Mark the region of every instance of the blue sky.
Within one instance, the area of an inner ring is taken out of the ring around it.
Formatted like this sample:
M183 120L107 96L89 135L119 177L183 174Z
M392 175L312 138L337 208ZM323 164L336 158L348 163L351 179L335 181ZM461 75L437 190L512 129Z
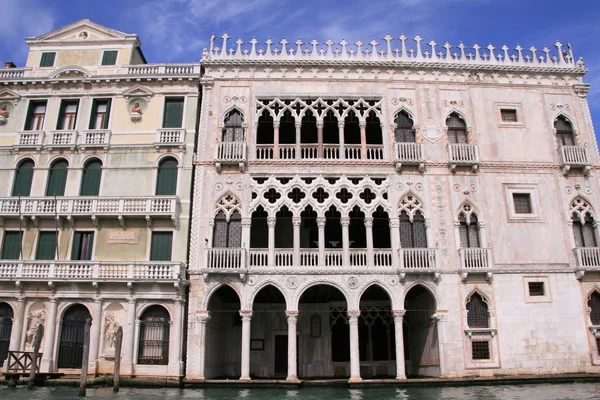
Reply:
M337 43L343 39L353 43L357 40L368 42L374 38L381 43L387 32L396 38L403 33L411 38L418 34L428 41L431 37L439 43L449 42L455 46L461 41L471 47L475 42L483 47L491 42L498 48L505 43L513 49L518 43L527 48L533 45L539 49L546 45L550 46L557 40L572 45L576 59L583 55L588 70L585 81L592 84L588 99L596 128L596 133L600 135L600 53L598 41L600 37L600 0L348 0L344 1L227 0L0 0L0 61L11 60L18 65L24 65L27 49L23 38L42 34L80 19L88 18L95 22L128 33L138 33L148 62L191 62L200 60L203 47L207 47L211 33L221 34L226 31L235 39L241 36L246 42L254 36L262 43L269 37L278 42L282 37L294 42L299 36L306 42L316 38L320 43L330 38Z

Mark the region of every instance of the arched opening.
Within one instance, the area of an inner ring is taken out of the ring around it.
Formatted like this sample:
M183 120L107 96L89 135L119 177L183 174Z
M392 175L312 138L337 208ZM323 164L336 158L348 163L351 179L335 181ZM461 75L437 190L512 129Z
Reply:
M7 302L2 302L0 305L0 367L2 367L5 360L7 359L8 355L9 348L13 324L14 313L12 308Z
M361 144L361 136L359 119L353 111L349 111L344 121L344 143L349 145L356 144Z
M58 361L58 368L80 369L82 366L83 352L84 330L86 320L91 317L87 308L81 304L74 304L67 309L63 316L61 324L61 333L59 342Z
M240 112L234 109L227 114L224 120L224 126L222 134L222 142L244 142L243 123L243 118Z
M448 140L450 144L463 144L468 143L467 131L467 127L465 121L456 113L452 113L447 117L446 123L448 130Z
M361 295L360 304L361 314L359 320L359 350L361 365L361 374L362 378L383 377L392 377L396 375L395 361L396 357L395 344L395 328L391 301L387 293L379 285L372 285Z
M23 159L18 165L16 170L15 175L12 192L12 196L29 196L31 188L33 176L34 168L35 165L32 159Z
M383 145L383 135L382 130L381 123L375 111L370 111L366 119L366 143L374 145Z
M169 157L164 159L159 163L158 168L156 188L156 195L176 195L177 186L178 164L177 160L171 157Z
M214 221L213 236L213 241L212 248L238 248L242 247L241 240L241 214L236 210L231 215L228 221L224 212L220 210L215 217Z
M318 235L317 214L309 204L301 214L301 230L300 244L301 248L318 248Z
M268 110L265 109L261 114L258 119L257 136L257 145L266 144L274 144L274 131L273 118L270 114Z
M571 211L572 227L576 248L587 247L597 247L597 242L596 231L594 227L595 218L591 206L587 201L580 197L578 197L571 202Z
M241 372L241 344L242 322L240 314L241 303L238 294L230 286L223 286L211 295L207 308L211 317L206 326L205 355L205 378L228 378L239 379Z
M262 206L258 206L256 210L252 213L251 218L250 241L250 248L268 248L268 228L267 221L268 215Z
M251 344L250 367L251 375L261 378L286 378L288 371L288 325L285 313L286 307L286 301L281 291L272 285L266 285L256 295L252 306L253 312L251 322Z
M407 376L415 377L418 376L440 376L439 346L436 320L433 316L437 308L435 300L433 296L428 289L421 285L416 285L407 292L405 299L404 306L406 313L404 319L405 323L404 332L406 372Z
M340 212L332 205L329 210L325 214L326 219L325 230L325 248L342 248L342 237L341 216Z
M300 345L298 355L299 366L298 371L299 376L304 378L315 377L334 377L345 378L350 376L350 337L346 298L340 290L330 285L322 284L308 288L301 296L299 302L299 314L297 330L300 337L298 341Z
M98 196L100 187L102 170L102 162L98 159L91 159L85 163L83 170L81 185L80 190L80 196Z
M349 247L359 249L366 249L367 246L366 241L365 215L358 206L355 206L349 214L350 219L349 230Z
M338 120L333 111L334 110L329 110L325 115L323 121L323 144L339 144L339 135Z
M293 220L292 222L293 215L286 205L282 207L276 214L275 237L275 248L284 248L289 249L293 248Z
M279 134L279 143L283 145L288 144L295 144L296 140L295 118L290 110L285 110L283 114L280 119Z
M168 365L169 358L170 320L170 316L167 310L163 306L157 305L153 305L146 309L140 318L139 344L138 351L138 364L149 365Z
M588 301L588 306L590 310L590 320L592 325L596 326L600 326L600 293L594 291L590 297Z
M473 293L470 297L466 305L467 313L467 324L469 328L489 328L489 322L488 307L482 296L477 293Z
M464 248L480 248L479 225L477 215L473 213L470 205L467 204L463 206L463 210L459 215L459 228L460 246Z
M565 116L560 115L556 119L554 123L554 127L556 131L556 135L559 146L575 146L574 133L571 123Z
M49 171L46 189L46 196L64 196L67 178L68 169L69 165L65 159L58 159L51 164Z
M389 216L387 212L382 208L384 207L379 206L372 215L373 219L373 237L377 239L374 242L374 248L385 249L391 249L391 242L389 222Z
M408 113L403 110L396 115L396 118L394 119L395 127L395 138L396 142L401 143L412 143L416 142L416 134L414 128L414 123L412 119Z
M315 144L318 142L318 138L317 119L313 114L311 110L307 110L305 114L302 118L301 133L301 144Z

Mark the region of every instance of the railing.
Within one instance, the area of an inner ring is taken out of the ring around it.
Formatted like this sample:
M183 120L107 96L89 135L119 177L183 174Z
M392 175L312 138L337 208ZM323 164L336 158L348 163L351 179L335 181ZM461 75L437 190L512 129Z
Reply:
M437 249L423 248L405 248L399 249L400 263L400 270L416 270L435 271L438 267L438 262Z
M470 165L477 164L479 161L478 146L474 144L449 144L448 146L449 162L453 164L462 165Z
M359 143L359 145L353 145L348 144L344 145L344 150L345 158L347 159L356 160L360 160L362 157L362 147Z
M373 251L374 255L374 266L379 267L387 267L392 266L392 250L390 249L383 249L385 250L378 249L380 250L375 250Z
M273 145L257 145L256 148L256 159L261 160L269 159L273 159L274 157L274 149Z
M325 266L342 266L343 264L343 253L341 249L337 250L327 249L325 253Z
M383 160L384 158L384 146L382 145L367 144L367 145L366 149L367 159L372 160Z
M51 131L51 138L48 144L47 142L46 144L47 147L60 147L75 146L77 140L77 136L78 132L74 130L62 130L58 131Z
M217 145L217 149L215 159L215 161L224 162L238 162L246 160L246 144L243 142L218 142Z
M205 268L209 270L238 270L246 268L246 249L240 248L209 248L205 250Z
M296 151L295 146L294 144L280 144L279 147L279 158L283 160L290 160L295 159L296 155Z
M574 250L577 261L577 266L580 268L589 268L600 269L600 247L584 247L582 248L575 248Z
M171 129L157 129L157 144L166 145L179 145L184 142L185 134L185 129L181 128L177 129L169 128Z
M33 363L33 356L34 352L8 351L8 366L7 368L8 372L15 372L28 373L31 371L31 367ZM44 354L39 352L36 361L36 370L39 371L39 365Z
M199 75L200 71L200 66L198 65L183 64L179 65L175 64L163 65L153 65L144 64L140 65L134 65L128 66L127 74L132 75Z
M268 266L268 250L266 249L250 249L250 266L253 267L263 267Z
M424 162L424 158L423 145L420 143L414 143L397 142L395 145L395 160L404 164L415 164L419 163Z
M306 267L319 267L319 250L311 248L305 248L300 250L300 260L301 266Z
M45 132L43 131L24 131L19 133L16 145L17 147L22 146L41 146L43 143Z
M590 162L588 160L586 148L582 146L561 146L559 149L561 160L562 165L583 166L590 165Z
M326 159L339 159L340 157L340 148L339 144L324 144L323 147L323 158Z
M319 144L301 144L301 158L304 159L317 159L319 158L318 145Z
M291 249L276 249L275 252L275 264L276 266L287 267L294 266L293 254L293 250Z
M96 129L92 130L85 130L81 132L81 135L79 135L78 146L83 148L90 147L104 147L108 146L111 132L109 129Z
M367 254L367 250L365 249L350 249L349 251L350 263L351 266L366 266L368 265Z
M492 268L491 257L491 249L485 248L460 248L459 253L461 264L461 269L469 271L479 270L482 271L488 271Z
M185 264L178 262L161 261L139 262L135 261L107 262L83 261L18 261L2 260L0 264L0 280L63 280L67 281L76 280L136 280L153 282L158 281L177 281L185 278Z
M25 72L31 70L28 68L3 68L5 69L0 69L0 79L22 78L26 76Z

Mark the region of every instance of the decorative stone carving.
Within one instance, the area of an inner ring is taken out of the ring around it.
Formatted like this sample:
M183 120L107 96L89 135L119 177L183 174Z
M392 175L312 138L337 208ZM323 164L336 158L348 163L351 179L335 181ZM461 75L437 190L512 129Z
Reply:
M291 276L286 279L286 286L291 289L296 289L298 286L298 278L294 276Z
M112 352L114 355L116 338L117 331L120 325L116 320L114 313L107 313L105 316L105 328L104 330L105 352Z
M0 105L0 125L5 125L10 115L10 113L8 109L8 105L5 103Z
M358 287L359 282L357 277L353 276L349 277L347 282L349 288L354 289L357 287Z
M40 325L45 326L46 318L46 309L41 309L39 310L30 312L28 318L28 328L26 332L26 336L25 341L26 349L33 349L35 337Z

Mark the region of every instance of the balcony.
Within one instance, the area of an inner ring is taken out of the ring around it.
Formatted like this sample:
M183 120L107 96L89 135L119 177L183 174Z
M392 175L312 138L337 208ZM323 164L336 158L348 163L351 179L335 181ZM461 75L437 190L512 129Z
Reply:
M586 272L600 272L600 247L583 247L581 248L575 248L574 252L576 259L576 267L575 271L578 279L582 279Z
M177 221L178 205L179 199L175 196L128 197L23 197L19 199L15 197L5 198L0 198L0 219L26 217L31 219L36 226L41 218L64 218L72 223L78 218L90 218L97 227L99 218L117 218L124 228L126 218L145 218L150 227L153 218L169 218L176 227Z
M460 266L460 273L462 281L466 281L468 274L480 273L485 274L488 281L491 281L492 277L492 271L493 267L492 264L491 249L487 248L459 248Z
M176 129L172 128L164 129L157 129L157 136L154 145L157 149L163 147L170 148L177 147L181 149L185 149L185 136L186 130L182 128L178 128Z
M449 144L448 146L449 168L453 173L457 167L471 167L474 173L478 170L480 161L479 158L478 146L474 144Z
M204 259L205 263L203 270L204 279L208 281L209 274L239 274L241 279L244 280L247 272L246 249L242 248L207 248L205 251L205 255Z
M234 165L238 166L240 172L244 172L247 159L246 156L246 143L242 142L218 142L216 148L216 152L214 161L217 172L221 172L223 165Z
M280 144L276 146L272 144L262 144L256 145L256 151L255 156L257 160L272 160L276 159L283 160L364 160L384 160L384 145L372 144L363 145L357 144L347 144L342 146L339 144L323 144L320 146L314 143L308 144L303 143L299 145L295 144Z
M78 131L74 130L61 130L59 131L52 131L49 138L45 144L44 142L44 147L51 151L54 148L74 150L77 142Z
M38 281L47 282L51 286L56 282L113 282L170 283L176 284L185 279L186 275L185 265L180 262L156 261L146 262L131 262L123 261L119 262L77 261L37 261L1 260L0 265L0 281Z
M96 129L92 130L86 130L82 131L78 138L77 147L83 150L90 148L94 149L99 148L106 150L109 148L110 139L111 131L108 129Z
M396 142L395 145L395 167L397 172L401 172L402 166L407 165L417 166L420 173L424 171L425 160L423 144L419 143L404 143Z
M400 271L400 279L403 281L407 273L412 274L421 274L426 273L433 274L435 280L439 280L440 276L439 271L439 250L432 248L399 248Z
M586 148L582 146L559 146L559 152L561 167L563 175L567 176L571 169L582 169L583 173L585 176L589 175L591 164L588 157Z
M18 133L17 143L13 147L16 149L30 149L41 150L44 141L45 133L44 131L23 131Z

